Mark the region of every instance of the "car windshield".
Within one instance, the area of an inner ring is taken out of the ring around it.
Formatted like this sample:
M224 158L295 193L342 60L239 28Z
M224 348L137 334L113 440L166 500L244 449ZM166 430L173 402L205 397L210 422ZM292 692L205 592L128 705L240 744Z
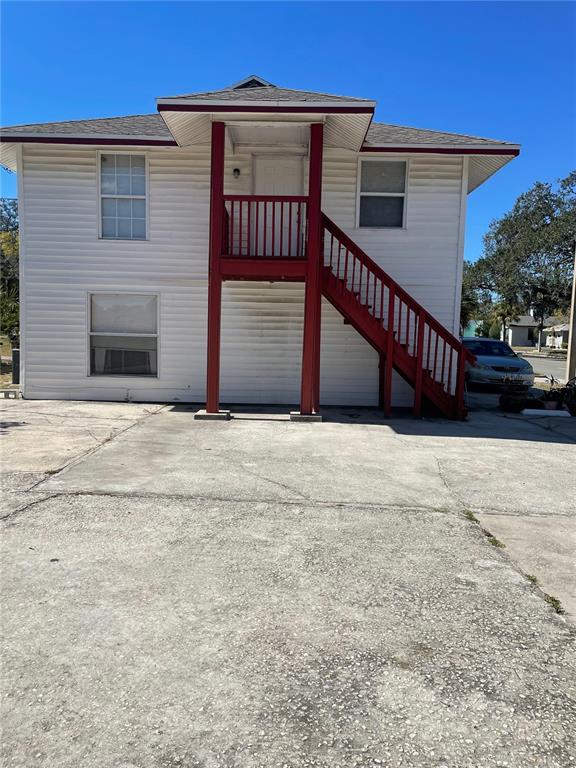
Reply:
M505 342L480 339L464 339L464 345L470 352L476 356L511 357L516 357L515 353Z

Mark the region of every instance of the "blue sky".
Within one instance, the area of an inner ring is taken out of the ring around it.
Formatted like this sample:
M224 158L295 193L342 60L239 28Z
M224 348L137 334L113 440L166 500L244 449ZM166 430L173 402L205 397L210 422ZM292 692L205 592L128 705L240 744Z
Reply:
M491 220L509 210L517 196L537 180L554 181L576 167L576 72L574 48L576 4L565 2L424 2L387 3L305 2L209 3L167 2L2 2L2 46L1 121L2 125L154 112L154 97L224 87L254 72L279 85L377 99L377 121L474 134L522 143L522 155L469 197L466 257L474 260L481 254L482 236ZM2 195L15 196L14 177L2 171Z

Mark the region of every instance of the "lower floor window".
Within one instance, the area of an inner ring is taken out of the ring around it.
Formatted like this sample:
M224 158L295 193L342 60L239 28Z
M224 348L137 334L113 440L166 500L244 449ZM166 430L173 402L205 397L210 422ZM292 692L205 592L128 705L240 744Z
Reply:
M91 294L90 299L90 375L157 376L157 299L156 295L136 294Z

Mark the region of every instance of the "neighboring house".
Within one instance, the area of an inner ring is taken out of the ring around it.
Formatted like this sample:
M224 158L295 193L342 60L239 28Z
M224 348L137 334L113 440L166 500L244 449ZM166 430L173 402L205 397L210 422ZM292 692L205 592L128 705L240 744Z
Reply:
M507 324L504 337L504 330L501 331L501 340L505 340L511 347L528 347L535 346L538 341L538 321L531 315L522 315Z
M545 327L543 331L543 335L546 347L550 348L559 349L566 348L568 344L569 339L570 325L567 323L562 323L548 327Z
M412 406L418 415L424 399L449 416L462 417L465 356L458 335L467 194L520 153L517 145L471 136L374 123L375 101L279 88L254 75L224 90L157 99L156 114L16 126L2 129L2 164L18 173L21 230L22 330L22 379L24 397L182 402L206 402L208 412L218 413L220 402L298 404L302 414L316 414L321 404Z

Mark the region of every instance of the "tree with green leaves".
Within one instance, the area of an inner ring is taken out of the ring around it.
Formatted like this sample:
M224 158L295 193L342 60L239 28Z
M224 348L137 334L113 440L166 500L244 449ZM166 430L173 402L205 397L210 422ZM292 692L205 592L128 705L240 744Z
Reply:
M490 291L479 286L480 281L478 276L476 263L464 262L462 285L462 293L460 319L461 332L463 333L469 322L473 320L480 323L479 328L484 326L489 327L492 321L494 305L492 295Z
M19 330L19 249L18 226L18 207L16 199L0 198L0 331L8 337L13 345L18 344Z
M500 219L492 222L484 238L484 251L482 257L472 265L466 290L477 296L489 294L493 302L493 316L505 326L519 315L532 310L541 334L546 316L559 312L566 312L569 308L572 281L574 240L576 236L576 170L555 185L539 182L518 198L511 211Z

